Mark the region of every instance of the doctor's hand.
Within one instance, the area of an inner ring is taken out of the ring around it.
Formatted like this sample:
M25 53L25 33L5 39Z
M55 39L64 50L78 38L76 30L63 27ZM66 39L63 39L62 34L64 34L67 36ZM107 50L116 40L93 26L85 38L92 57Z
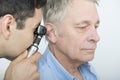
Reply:
M27 51L24 52L24 53L19 56L13 61L11 62L7 70L6 71L5 75L4 80L39 80L40 78L40 76L38 72L37 64L36 63L39 58L40 58L41 54L38 52L31 56L32 57L27 58Z

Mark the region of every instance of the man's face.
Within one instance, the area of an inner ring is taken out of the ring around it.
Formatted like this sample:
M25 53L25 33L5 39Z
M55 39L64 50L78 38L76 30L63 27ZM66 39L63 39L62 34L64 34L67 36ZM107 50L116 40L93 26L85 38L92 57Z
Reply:
M18 56L19 55L29 47L30 47L33 42L34 38L34 32L36 28L36 26L37 28L40 22L42 17L41 10L42 9L37 9L36 8L34 17L28 18L25 22L25 28L23 29L16 29L16 25L15 24L14 28L11 29L13 29L11 33L11 35L9 39L9 41L7 41L7 49L5 50L7 50L6 54L7 53L8 58L14 58Z
M78 61L79 62L85 62L89 61L93 59L95 50L97 46L97 42L99 41L99 37L97 33L97 28L99 24L99 20L98 15L96 9L95 3L85 0L74 0L70 6L68 8L68 13L67 11L66 16L61 23L60 28L59 26L60 32L59 30L60 37L59 35L56 43L56 47L57 46L59 52L63 52L61 53L67 56L67 58Z

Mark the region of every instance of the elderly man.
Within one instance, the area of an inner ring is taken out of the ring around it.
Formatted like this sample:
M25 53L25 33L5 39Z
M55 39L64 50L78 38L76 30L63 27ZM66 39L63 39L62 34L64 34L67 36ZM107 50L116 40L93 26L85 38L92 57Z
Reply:
M44 11L44 15L45 27L47 28L47 32L46 36L48 40L48 47L42 57L39 61L39 65L40 77L41 80L97 80L99 79L96 73L92 67L89 62L90 61L94 58L94 53L97 46L97 43L99 40L100 39L97 32L97 29L99 25L99 19L98 14L96 9L96 5L97 1L95 0L48 0L46 6L45 5L43 9Z

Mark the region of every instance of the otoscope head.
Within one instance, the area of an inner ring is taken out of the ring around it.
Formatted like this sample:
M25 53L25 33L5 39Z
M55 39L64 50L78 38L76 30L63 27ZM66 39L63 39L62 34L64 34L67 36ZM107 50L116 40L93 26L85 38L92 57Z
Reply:
M34 33L36 35L35 38L35 39L28 53L28 57L29 57L35 53L38 49L38 46L40 42L43 35L45 35L46 31L46 28L44 26L40 25L41 26L37 27Z
M44 26L40 25L41 26L37 27L34 33L34 34L42 36L45 35L47 30L46 29Z

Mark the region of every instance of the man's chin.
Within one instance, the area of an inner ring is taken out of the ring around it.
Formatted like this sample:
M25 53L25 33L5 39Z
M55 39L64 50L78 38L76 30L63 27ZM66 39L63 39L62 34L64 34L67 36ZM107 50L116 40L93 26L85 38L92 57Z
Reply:
M92 61L94 58L94 56L91 56L87 58L87 61Z
M15 60L17 57L18 56L14 57L7 57L5 58L11 61Z
M15 59L21 55L20 53L13 56L9 56L5 58L11 61L15 60Z
M94 54L89 54L87 55L86 56L85 62L86 60L86 62L91 61L94 59Z

